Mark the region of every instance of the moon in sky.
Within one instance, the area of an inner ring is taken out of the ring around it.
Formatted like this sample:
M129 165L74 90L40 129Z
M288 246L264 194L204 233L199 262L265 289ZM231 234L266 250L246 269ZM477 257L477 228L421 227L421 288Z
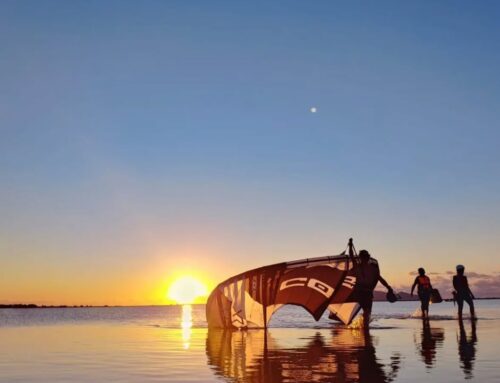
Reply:
M317 108L315 107L311 107L310 110L311 113L316 113L317 112Z

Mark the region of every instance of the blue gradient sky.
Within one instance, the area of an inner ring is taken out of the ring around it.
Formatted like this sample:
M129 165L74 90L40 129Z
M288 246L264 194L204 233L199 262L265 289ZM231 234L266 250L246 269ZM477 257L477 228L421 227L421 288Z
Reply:
M493 1L372 2L288 1L277 2L185 1L79 1L1 1L0 14L0 300L51 303L160 303L164 288L176 274L192 273L213 283L246 269L280 261L339 253L351 235L359 248L367 248L380 260L385 277L395 285L411 284L409 271L421 266L443 273L461 262L477 273L500 272L500 123L500 5Z

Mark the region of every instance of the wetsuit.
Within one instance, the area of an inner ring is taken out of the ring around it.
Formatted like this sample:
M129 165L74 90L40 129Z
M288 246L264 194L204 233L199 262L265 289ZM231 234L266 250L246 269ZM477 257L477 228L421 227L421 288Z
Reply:
M429 278L425 275L421 276L417 276L414 283L418 286L418 295L421 302L421 307L422 313L428 312L430 299L431 298L432 288Z
M371 312L373 300L373 291L380 277L380 270L377 261L372 258L365 264L363 263L358 264L356 275L356 284L354 290L354 295L356 300L364 311Z
M471 313L474 314L474 306L473 301L467 279L464 275L454 275L453 278L453 285L456 291L455 297L458 305L458 310L460 318L462 316L463 306L464 301L467 302L471 309Z

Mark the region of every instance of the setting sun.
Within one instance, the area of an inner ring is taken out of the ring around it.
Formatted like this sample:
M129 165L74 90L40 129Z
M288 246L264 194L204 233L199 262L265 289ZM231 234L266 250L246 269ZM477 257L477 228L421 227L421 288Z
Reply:
M194 303L197 298L206 296L208 291L206 286L202 282L195 278L190 276L184 276L175 280L170 286L168 290L168 298L174 301L179 304L189 304Z

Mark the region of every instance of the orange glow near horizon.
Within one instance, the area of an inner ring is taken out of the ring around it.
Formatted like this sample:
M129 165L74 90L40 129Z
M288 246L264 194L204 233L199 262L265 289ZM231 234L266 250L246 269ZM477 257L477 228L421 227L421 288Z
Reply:
M178 304L183 304L183 305L195 303L201 299L206 297L208 293L208 290L206 285L198 279L189 275L185 275L178 278L172 282L168 288L167 298L172 301Z

